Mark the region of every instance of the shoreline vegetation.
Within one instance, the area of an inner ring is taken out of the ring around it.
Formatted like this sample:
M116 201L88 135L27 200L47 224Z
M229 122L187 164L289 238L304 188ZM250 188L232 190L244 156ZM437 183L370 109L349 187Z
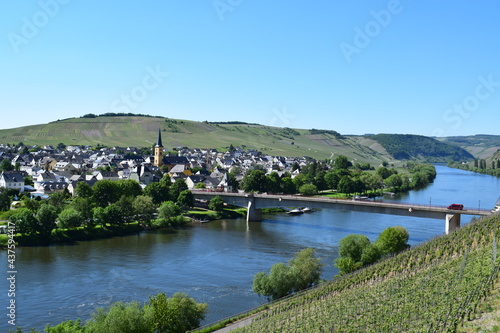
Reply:
M25 195L15 204L15 208L2 213L0 217L15 226L15 239L18 246L45 245L57 243L73 243L79 241L119 236L162 228L175 229L186 224L190 220L203 222L218 219L245 217L246 208L229 207L219 195L205 204L197 203L183 179L177 179L173 184L166 173L159 182L150 184L143 190L135 180L99 180L92 187L84 182L78 183L75 191L76 197L72 197L67 193L52 193L48 200L33 199ZM316 161L302 168L301 173L292 179L289 175L279 177L277 171L267 175L259 168L249 170L241 181L240 187L246 192L260 192L307 195L311 196L318 195L337 198L349 198L358 194L372 198L382 195L386 192L396 193L424 187L435 179L436 173L434 165L407 162L406 167L399 170L385 166L375 169L368 165L353 165L343 156L338 156L330 169L325 165ZM263 210L263 214L287 211L278 207ZM7 244L7 235L0 235L0 247L5 248Z
M488 163L483 159L476 159L474 162L464 163L453 161L448 162L447 166L453 168L469 171L477 173L489 175L497 177L500 177L500 154L495 154L498 155L496 160L492 159L490 163Z

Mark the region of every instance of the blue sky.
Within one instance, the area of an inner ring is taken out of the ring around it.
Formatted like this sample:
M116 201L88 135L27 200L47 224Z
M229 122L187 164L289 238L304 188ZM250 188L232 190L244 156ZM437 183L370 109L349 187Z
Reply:
M90 113L129 112L200 121L225 121L236 120L283 127L329 129L345 134L384 133L407 133L435 136L499 134L498 115L500 108L500 3L496 1L405 0L375 1L272 1L256 0L142 1L4 0L0 6L0 85L1 129L37 124Z

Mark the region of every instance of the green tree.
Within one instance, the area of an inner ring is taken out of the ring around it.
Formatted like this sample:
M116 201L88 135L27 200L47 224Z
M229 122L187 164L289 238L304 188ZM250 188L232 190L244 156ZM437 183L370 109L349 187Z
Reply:
M335 259L335 264L339 270L340 275L342 275L363 267L366 264L361 260L371 258L371 254L366 253L364 257L363 255L366 250L373 251L370 247L371 243L369 239L365 235L361 235L351 234L344 238L339 241L339 258Z
M144 195L150 196L152 200L155 205L159 205L164 202L169 200L170 198L169 191L169 187L160 182L154 182L147 185L144 190Z
M318 193L318 189L317 189L316 185L312 184L305 184L301 186L300 185L299 192L300 193L304 195L310 195L308 196L314 195Z
M62 227L65 228L72 229L76 228L80 226L84 223L84 218L76 209L72 207L69 207L63 210L59 214L57 219Z
M90 228L94 227L93 212L94 205L89 197L81 197L77 196L71 203L71 207L73 207L81 216L83 220L83 224L86 228Z
M282 189L281 190L283 194L292 194L296 193L296 188L294 183L291 177L283 177L281 181L281 185Z
M403 182L401 176L398 174L392 174L392 175L385 179L384 181L385 185L391 188L399 189L403 184Z
M211 199L208 205L208 208L215 211L219 212L223 210L224 206L224 201L222 197L220 196L215 196L215 197Z
M387 227L378 237L375 243L378 247L383 255L388 255L397 253L410 247L407 243L409 238L409 232L403 227L401 226Z
M253 291L258 294L265 296L269 299L273 299L273 300L281 298L287 295L293 291L296 283L296 278L294 273L290 267L284 263L277 263L271 267L269 275L265 272L260 272L255 275L253 281Z
M338 184L340 180L340 177L338 173L332 170L329 170L324 176L325 181L328 188L333 189L337 189Z
M245 175L243 179L243 183L242 187L245 192L267 192L267 178L262 170L251 170Z
M135 215L135 211L133 206L134 198L136 197L130 196L122 195L118 201L114 204L118 207L122 216L123 222L131 222L133 218Z
M195 203L194 197L191 191L187 189L179 193L179 195L177 199L177 202L180 208L184 210L190 207L193 207Z
M156 333L183 333L199 327L200 323L205 317L208 305L203 303L198 303L193 299L184 293L177 293L168 299L164 293L161 293L156 296L150 297L149 302L153 315L153 323L152 327Z
M159 209L158 217L156 221L155 220L155 225L161 227L175 226L179 223L180 219L179 219L181 211L180 207L172 201L167 201L162 203Z
M271 193L280 193L281 191L281 179L279 175L275 170L268 175L266 180L267 182L267 191Z
M51 234L52 230L56 228L56 220L58 215L55 207L49 204L42 204L36 213L35 217L38 222L37 230L39 234L42 239L49 239Z
M148 196L144 195L140 195L135 198L132 205L135 212L135 216L138 221L143 222L148 226L149 226L153 218L154 214L157 210L157 206L153 202L152 198Z
M295 274L296 278L294 289L295 291L299 291L313 286L314 285L319 283L323 265L320 259L315 257L315 250L311 248L305 248L297 253L289 262L289 264Z
M38 222L36 218L33 210L26 208L20 208L15 211L15 213L9 217L9 221L13 223L16 227L16 231L23 234L30 235L36 235L38 228Z
M177 179L170 187L170 197L171 199L176 201L178 198L180 193L185 190L189 190L188 189L187 185L184 179Z
M137 302L126 303L120 302L116 302L107 309L99 308L95 311L85 325L85 332L94 333L108 332L111 333L126 333L153 332L154 320L153 311L148 307L144 307Z
M0 165L0 171L13 171L14 169L14 167L9 159L5 158L1 160Z
M121 196L134 197L134 198L142 194L142 189L140 185L137 181L131 179L127 179L125 180L121 180L117 181L116 185L118 188L117 193Z
M44 331L47 333L83 333L85 332L85 328L82 324L80 319L79 319L75 321L71 320L65 321L55 326L51 326L50 324L47 324Z
M9 211L11 206L12 201L10 196L4 188L0 188L0 211Z
M288 265L284 263L277 263L272 266L268 275L266 272L260 272L255 275L253 281L253 291L270 299L277 299L285 296L291 293L299 291L319 283L323 265L320 263L320 259L314 257L315 251L309 247L298 252L293 258L289 260Z
M105 207L117 201L119 197L118 194L118 189L115 181L107 180L98 180L92 187L92 196L93 200L98 206Z
M75 194L77 197L86 198L91 198L92 196L92 189L88 183L81 181L83 182L78 182L75 190Z
M55 193L50 194L48 201L48 203L52 205L56 210L59 214L61 212L63 208L66 204L66 196L62 193L57 192Z
M348 194L356 192L355 191L355 184L351 177L346 175L347 176L343 176L340 180L337 187L338 191L344 193Z
M334 165L336 169L348 169L353 164L349 161L348 161L347 157L343 155L339 155L334 161Z

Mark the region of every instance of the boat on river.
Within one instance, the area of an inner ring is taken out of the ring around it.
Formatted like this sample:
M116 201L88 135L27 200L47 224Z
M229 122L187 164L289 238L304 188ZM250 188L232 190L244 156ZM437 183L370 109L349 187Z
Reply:
M299 215L304 213L304 211L300 209L296 208L297 209L293 209L289 211L288 210L288 214L293 215Z

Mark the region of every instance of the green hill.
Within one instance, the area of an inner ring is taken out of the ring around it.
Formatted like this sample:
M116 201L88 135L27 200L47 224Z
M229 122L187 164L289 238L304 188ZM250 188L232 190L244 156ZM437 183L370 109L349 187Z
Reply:
M447 144L432 138L418 135L398 134L378 134L369 137L378 142L395 158L399 160L416 159L432 162L446 162L450 160L459 161L475 159L473 155L462 148L454 145Z
M459 148L426 137L393 135L355 136L344 136L332 130L304 129L283 128L238 122L210 123L131 114L123 115L106 114L101 116L87 115L83 117L60 120L45 124L0 130L0 143L16 144L20 142L30 145L55 145L62 143L69 145L113 146L128 147L151 147L156 141L158 129L162 131L163 144L170 149L178 147L203 148L225 148L231 145L260 150L265 154L285 156L308 156L318 159L329 159L339 155L346 155L352 162L377 164L398 159L419 159L434 162L438 162L452 158L459 160L467 157L466 152ZM414 148L423 143L420 151Z
M335 279L316 288L273 304L255 317L253 323L236 331L243 332L410 332L496 332L495 327L500 321L500 309L498 293L500 264L497 241L500 236L500 216L496 215L470 224L449 235L432 240L394 257L389 258L379 263Z
M440 138L439 140L446 143L458 146L466 150L472 154L479 159L490 159L500 148L500 135L493 135L477 134L479 135L468 136L452 137Z

